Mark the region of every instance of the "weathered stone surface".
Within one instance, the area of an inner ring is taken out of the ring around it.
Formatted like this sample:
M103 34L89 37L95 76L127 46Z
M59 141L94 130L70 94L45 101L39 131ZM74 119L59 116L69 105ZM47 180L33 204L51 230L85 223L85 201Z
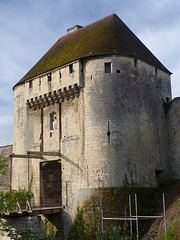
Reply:
M180 98L175 98L171 103L168 115L168 119L169 141L169 149L170 153L169 157L171 172L171 177L176 179L180 179Z
M8 168L6 172L6 175L0 175L0 180L2 185L0 185L0 191L6 191L10 190L11 186L11 160L9 156L12 154L13 146L14 145L8 145L4 146L1 146L0 149L0 156L3 156L8 159L7 165L8 163Z

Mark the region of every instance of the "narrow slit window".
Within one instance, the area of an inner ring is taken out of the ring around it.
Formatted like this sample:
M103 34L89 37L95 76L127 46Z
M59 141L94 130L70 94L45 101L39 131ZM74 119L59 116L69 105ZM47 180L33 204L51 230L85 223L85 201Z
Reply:
M134 59L134 67L137 68L137 59Z
M155 74L156 78L158 74L158 71L156 67L155 69Z
M59 77L61 80L62 74L61 76L61 71L59 71Z
M51 113L50 114L50 131L54 130L53 129L53 115L55 114Z
M51 73L49 73L47 74L48 80L49 83L50 81L51 83L52 79Z
M107 63L105 63L105 73L111 73L111 63L109 62Z

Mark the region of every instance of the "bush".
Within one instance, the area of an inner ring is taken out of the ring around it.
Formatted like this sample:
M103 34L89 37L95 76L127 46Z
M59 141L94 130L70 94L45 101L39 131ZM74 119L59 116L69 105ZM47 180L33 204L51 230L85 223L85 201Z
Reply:
M0 219L0 227L1 235L4 235L2 234L7 233L7 236L11 238L9 239L16 240L52 240L54 239L53 235L43 236L38 232L36 231L32 231L29 225L27 223L22 229L18 230L14 229L8 222L2 219Z

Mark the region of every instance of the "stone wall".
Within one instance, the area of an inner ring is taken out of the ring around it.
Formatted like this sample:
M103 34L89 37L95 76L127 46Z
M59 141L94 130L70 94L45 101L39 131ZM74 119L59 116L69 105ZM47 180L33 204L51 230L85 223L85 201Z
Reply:
M175 98L171 103L167 118L168 119L169 137L169 142L170 154L169 158L171 170L171 177L175 179L180 179L180 98Z
M9 145L5 146L1 146L0 149L0 156L5 156L3 157L8 158L8 163L7 161L8 167L5 177L4 175L2 175L0 177L2 185L0 185L0 191L6 191L10 190L11 186L11 159L9 158L10 154L12 154L13 145Z
M136 68L132 58L113 56L109 57L90 59L85 62L83 66L84 72L84 87L83 91L84 107L84 121L85 137L84 156L88 171L88 183L91 188L98 186L95 177L95 172L102 168L107 173L106 186L121 186L123 183L124 174L127 173L129 181L132 171L133 179L138 186L155 186L158 180L156 175L157 171L162 171L164 175L167 175L166 141L165 118L164 112L161 103L161 98L165 99L167 98L171 99L170 79L168 74L158 71L155 75L155 68L138 59ZM111 63L111 73L105 73L105 63ZM111 134L109 138L107 137L108 125Z
M32 190L35 194L35 198L40 199L43 187L42 179L46 181L41 175L46 176L41 170L42 164L45 170L47 161L61 160L60 170L61 190L62 204L66 207L62 214L68 223L67 232L79 201L84 202L93 189L98 187L97 174L101 171L105 172L104 187L117 187L122 186L125 173L129 181L133 180L136 185L142 187L154 187L160 182L159 178L168 176L168 163L167 154L168 150L166 120L161 102L171 98L170 75L140 60L121 56L108 56L102 57L90 58L75 62L62 68L52 71L50 81L47 73L15 87L14 134L14 140L13 153L18 154L27 154L27 151L52 152L57 152L61 153L60 157L44 155L42 159L38 158L13 159L12 170L13 188L28 187L31 175L33 175ZM109 68L106 73L105 66ZM87 193L82 196L81 192Z
M42 221L41 216L30 216L26 217L26 216L21 217L23 216L16 218L8 218L8 220L7 220L10 225L17 230L21 230L25 229L25 226L28 225L28 227L32 232L36 232L41 233L42 236L44 236L46 232L45 230L45 226L43 220ZM0 239L3 240L8 240L12 239L8 237L6 233L4 236L1 236L0 234ZM5 219L4 221L6 221Z

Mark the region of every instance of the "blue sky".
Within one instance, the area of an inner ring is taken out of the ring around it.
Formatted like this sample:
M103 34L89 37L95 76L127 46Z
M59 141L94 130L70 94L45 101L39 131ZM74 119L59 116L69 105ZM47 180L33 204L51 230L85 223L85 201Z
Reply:
M13 143L13 92L12 88L25 74L60 37L66 34L66 29L78 24L84 26L111 14L115 12L165 66L173 73L172 78L172 89L173 97L180 96L180 9L180 0L96 0L92 1L86 0L0 0L0 87L0 146Z

